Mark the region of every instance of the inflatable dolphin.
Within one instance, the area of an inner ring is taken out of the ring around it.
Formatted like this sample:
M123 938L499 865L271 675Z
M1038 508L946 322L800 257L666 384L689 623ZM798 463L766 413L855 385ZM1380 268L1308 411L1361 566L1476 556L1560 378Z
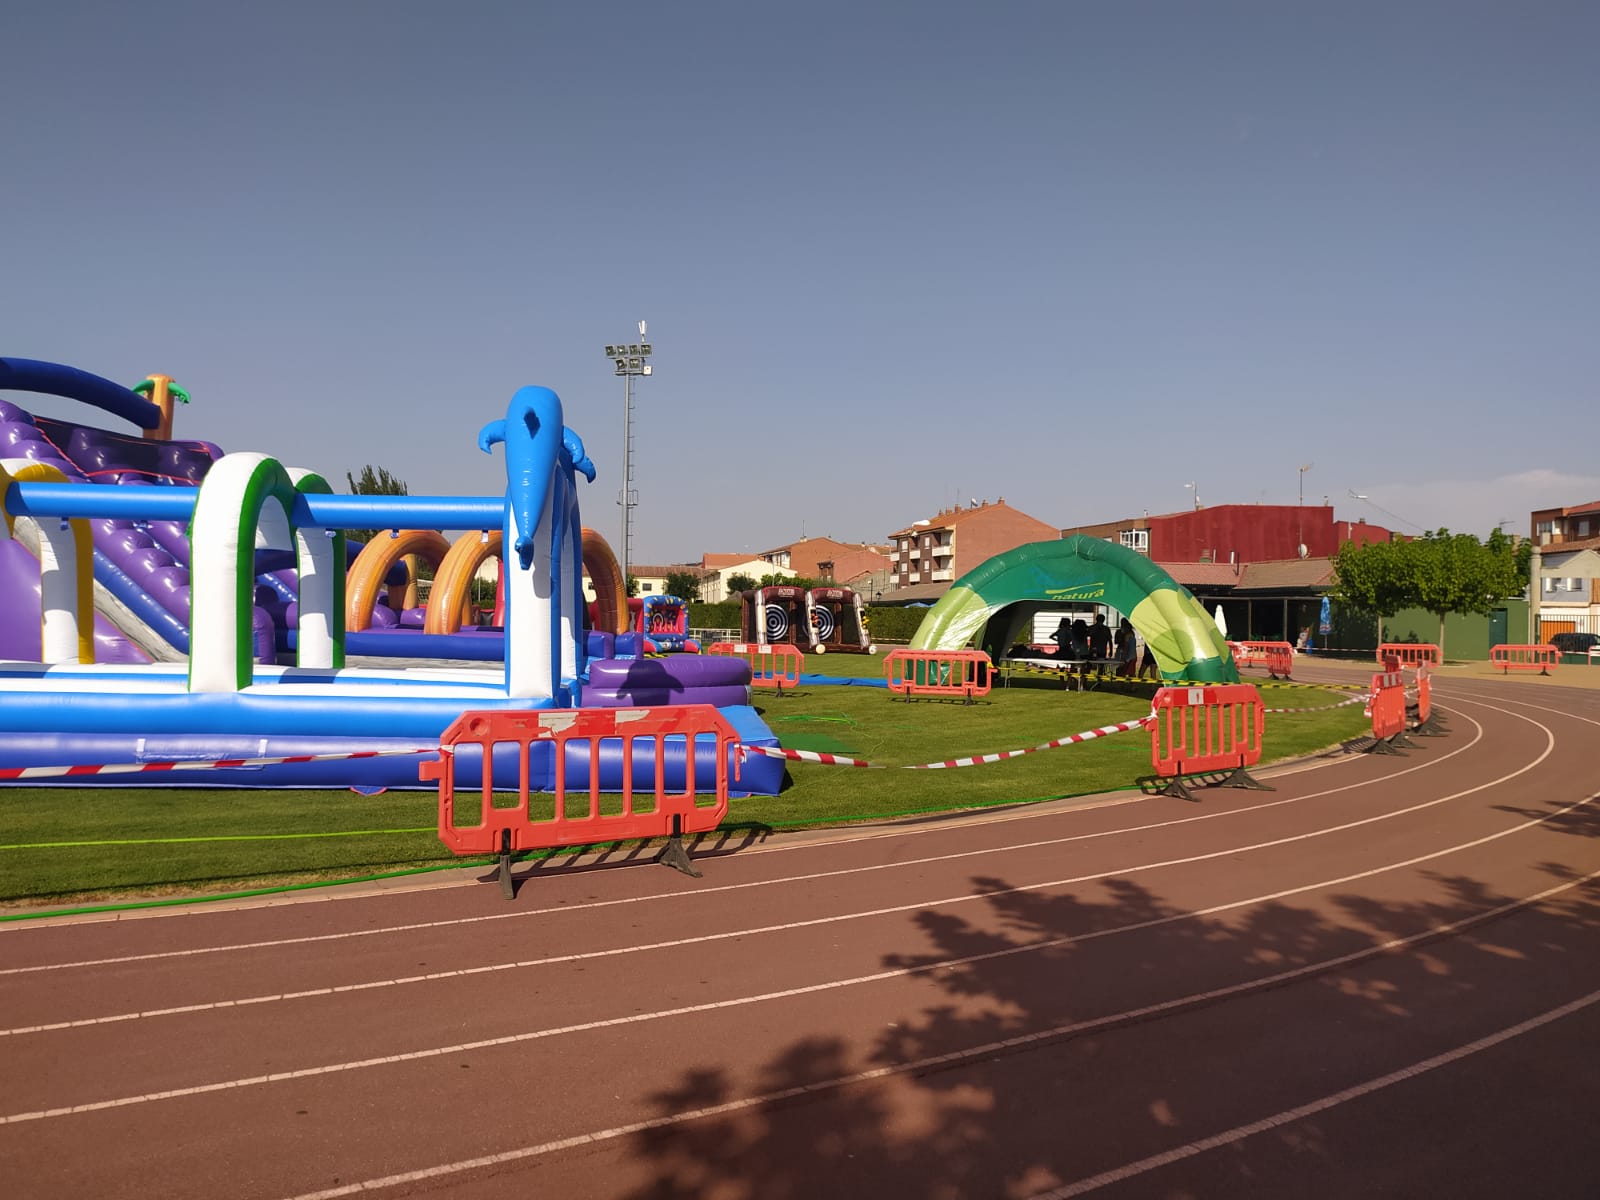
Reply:
M486 424L479 432L478 447L488 454L496 443L505 444L509 502L516 531L514 545L522 570L530 570L534 555L534 535L542 517L547 494L560 455L566 444L560 398L551 390L541 386L523 386L513 395L506 417Z

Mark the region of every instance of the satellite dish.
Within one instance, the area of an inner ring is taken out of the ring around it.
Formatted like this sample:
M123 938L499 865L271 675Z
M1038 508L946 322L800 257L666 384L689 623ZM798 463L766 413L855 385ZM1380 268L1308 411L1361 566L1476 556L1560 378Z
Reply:
M1297 551L1299 559L1304 559L1308 557L1308 547L1302 542L1298 547Z

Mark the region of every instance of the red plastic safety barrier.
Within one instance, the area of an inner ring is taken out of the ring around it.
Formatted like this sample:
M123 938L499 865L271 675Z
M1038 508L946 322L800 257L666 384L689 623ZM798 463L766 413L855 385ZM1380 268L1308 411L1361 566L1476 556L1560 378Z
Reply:
M798 686L801 672L804 666L804 655L793 643L778 643L768 644L717 642L706 648L706 654L742 657L751 666L752 686L772 688L781 693L786 686L792 690Z
M987 654L977 650L931 650L896 648L885 657L884 668L888 688L892 693L910 698L914 696L962 696L970 703L974 697L989 694L992 684L993 666Z
M1425 734L1434 732L1434 724L1432 720L1431 695L1432 670L1426 662L1417 664L1416 675L1416 694L1415 717L1417 730Z
M1376 656L1377 661L1385 666L1385 670L1394 669L1388 667L1387 663L1391 658L1401 666L1415 666L1424 662L1434 665L1442 665L1442 653L1439 646L1432 644L1406 643L1385 643L1378 646Z
M1372 735L1380 745L1387 746L1390 740L1404 733L1406 724L1406 705L1404 677L1398 670L1375 673L1371 680L1371 693L1365 712L1372 720Z
M1288 642L1244 641L1228 643L1233 649L1236 666L1265 666L1272 678L1291 679L1295 649Z
M1190 687L1165 687L1158 690L1153 700L1152 765L1157 776L1174 779L1163 792L1193 800L1183 782L1184 776L1231 771L1225 785L1272 790L1250 778L1244 768L1260 762L1266 710L1256 687L1247 683Z
M512 852L667 836L674 841L663 861L696 875L677 839L680 834L712 830L724 819L728 806L729 749L739 741L737 733L712 705L690 705L677 707L463 712L440 737L440 759L419 764L419 778L439 781L439 837L454 854L500 853L502 890L510 897L509 857ZM553 745L553 814L536 818L530 811L531 746L541 742ZM474 746L482 766L476 806L469 799L458 806L455 773L458 748ZM620 759L620 802L612 797L608 806L619 811L602 811L599 764L603 753ZM587 803L570 812L567 773L581 770L588 765ZM518 779L494 779L495 749L515 749ZM715 739L715 766L707 778L695 778L700 738ZM682 756L683 789L670 789L665 781L669 739L675 740L674 757ZM636 804L635 774L649 771L654 784L645 803ZM711 803L696 803L697 792L715 797ZM514 804L504 800L513 785L517 793Z
M1533 645L1516 645L1506 644L1492 647L1490 654L1491 665L1501 667L1504 674L1511 669L1528 670L1539 670L1541 675L1547 675L1559 665L1560 651L1552 644Z

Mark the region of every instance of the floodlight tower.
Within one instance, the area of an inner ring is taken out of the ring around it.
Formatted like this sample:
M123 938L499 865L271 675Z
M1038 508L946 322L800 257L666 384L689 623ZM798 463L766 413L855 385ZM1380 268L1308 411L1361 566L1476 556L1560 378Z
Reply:
M624 431L622 484L617 502L623 509L622 533L619 560L625 590L629 571L632 509L637 505L637 493L632 487L631 452L632 448L631 419L633 407L632 379L638 376L650 376L653 370L647 360L654 350L646 338L647 322L641 319L638 323L640 343L605 345L605 355L614 362L614 374L624 378Z

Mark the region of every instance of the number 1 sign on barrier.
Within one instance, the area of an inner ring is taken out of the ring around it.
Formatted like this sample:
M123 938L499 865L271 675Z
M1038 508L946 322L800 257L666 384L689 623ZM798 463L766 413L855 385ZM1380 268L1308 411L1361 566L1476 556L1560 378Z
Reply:
M439 783L439 839L455 854L498 853L501 894L512 899L511 858L514 851L560 848L634 839L669 838L659 861L692 876L699 876L682 844L682 834L713 831L727 814L730 753L739 744L737 733L713 706L690 705L649 709L497 710L464 712L440 737L440 759L419 764L419 778ZM533 781L542 771L535 758L547 763L553 781L552 816L535 816L530 809L530 792L539 790ZM601 796L602 763L608 756L616 761L620 797L612 812L603 811ZM481 779L477 787L458 794L456 774L459 758ZM510 767L497 787L508 792L515 773L516 801L503 804L496 798L496 766ZM712 803L701 803L696 793L712 795Z
M1254 685L1234 684L1193 687L1164 687L1157 692L1152 703L1152 765L1157 777L1172 777L1161 793L1193 801L1198 800L1184 784L1184 777L1229 772L1220 786L1275 790L1251 777L1245 768L1260 762L1265 711L1259 692Z

